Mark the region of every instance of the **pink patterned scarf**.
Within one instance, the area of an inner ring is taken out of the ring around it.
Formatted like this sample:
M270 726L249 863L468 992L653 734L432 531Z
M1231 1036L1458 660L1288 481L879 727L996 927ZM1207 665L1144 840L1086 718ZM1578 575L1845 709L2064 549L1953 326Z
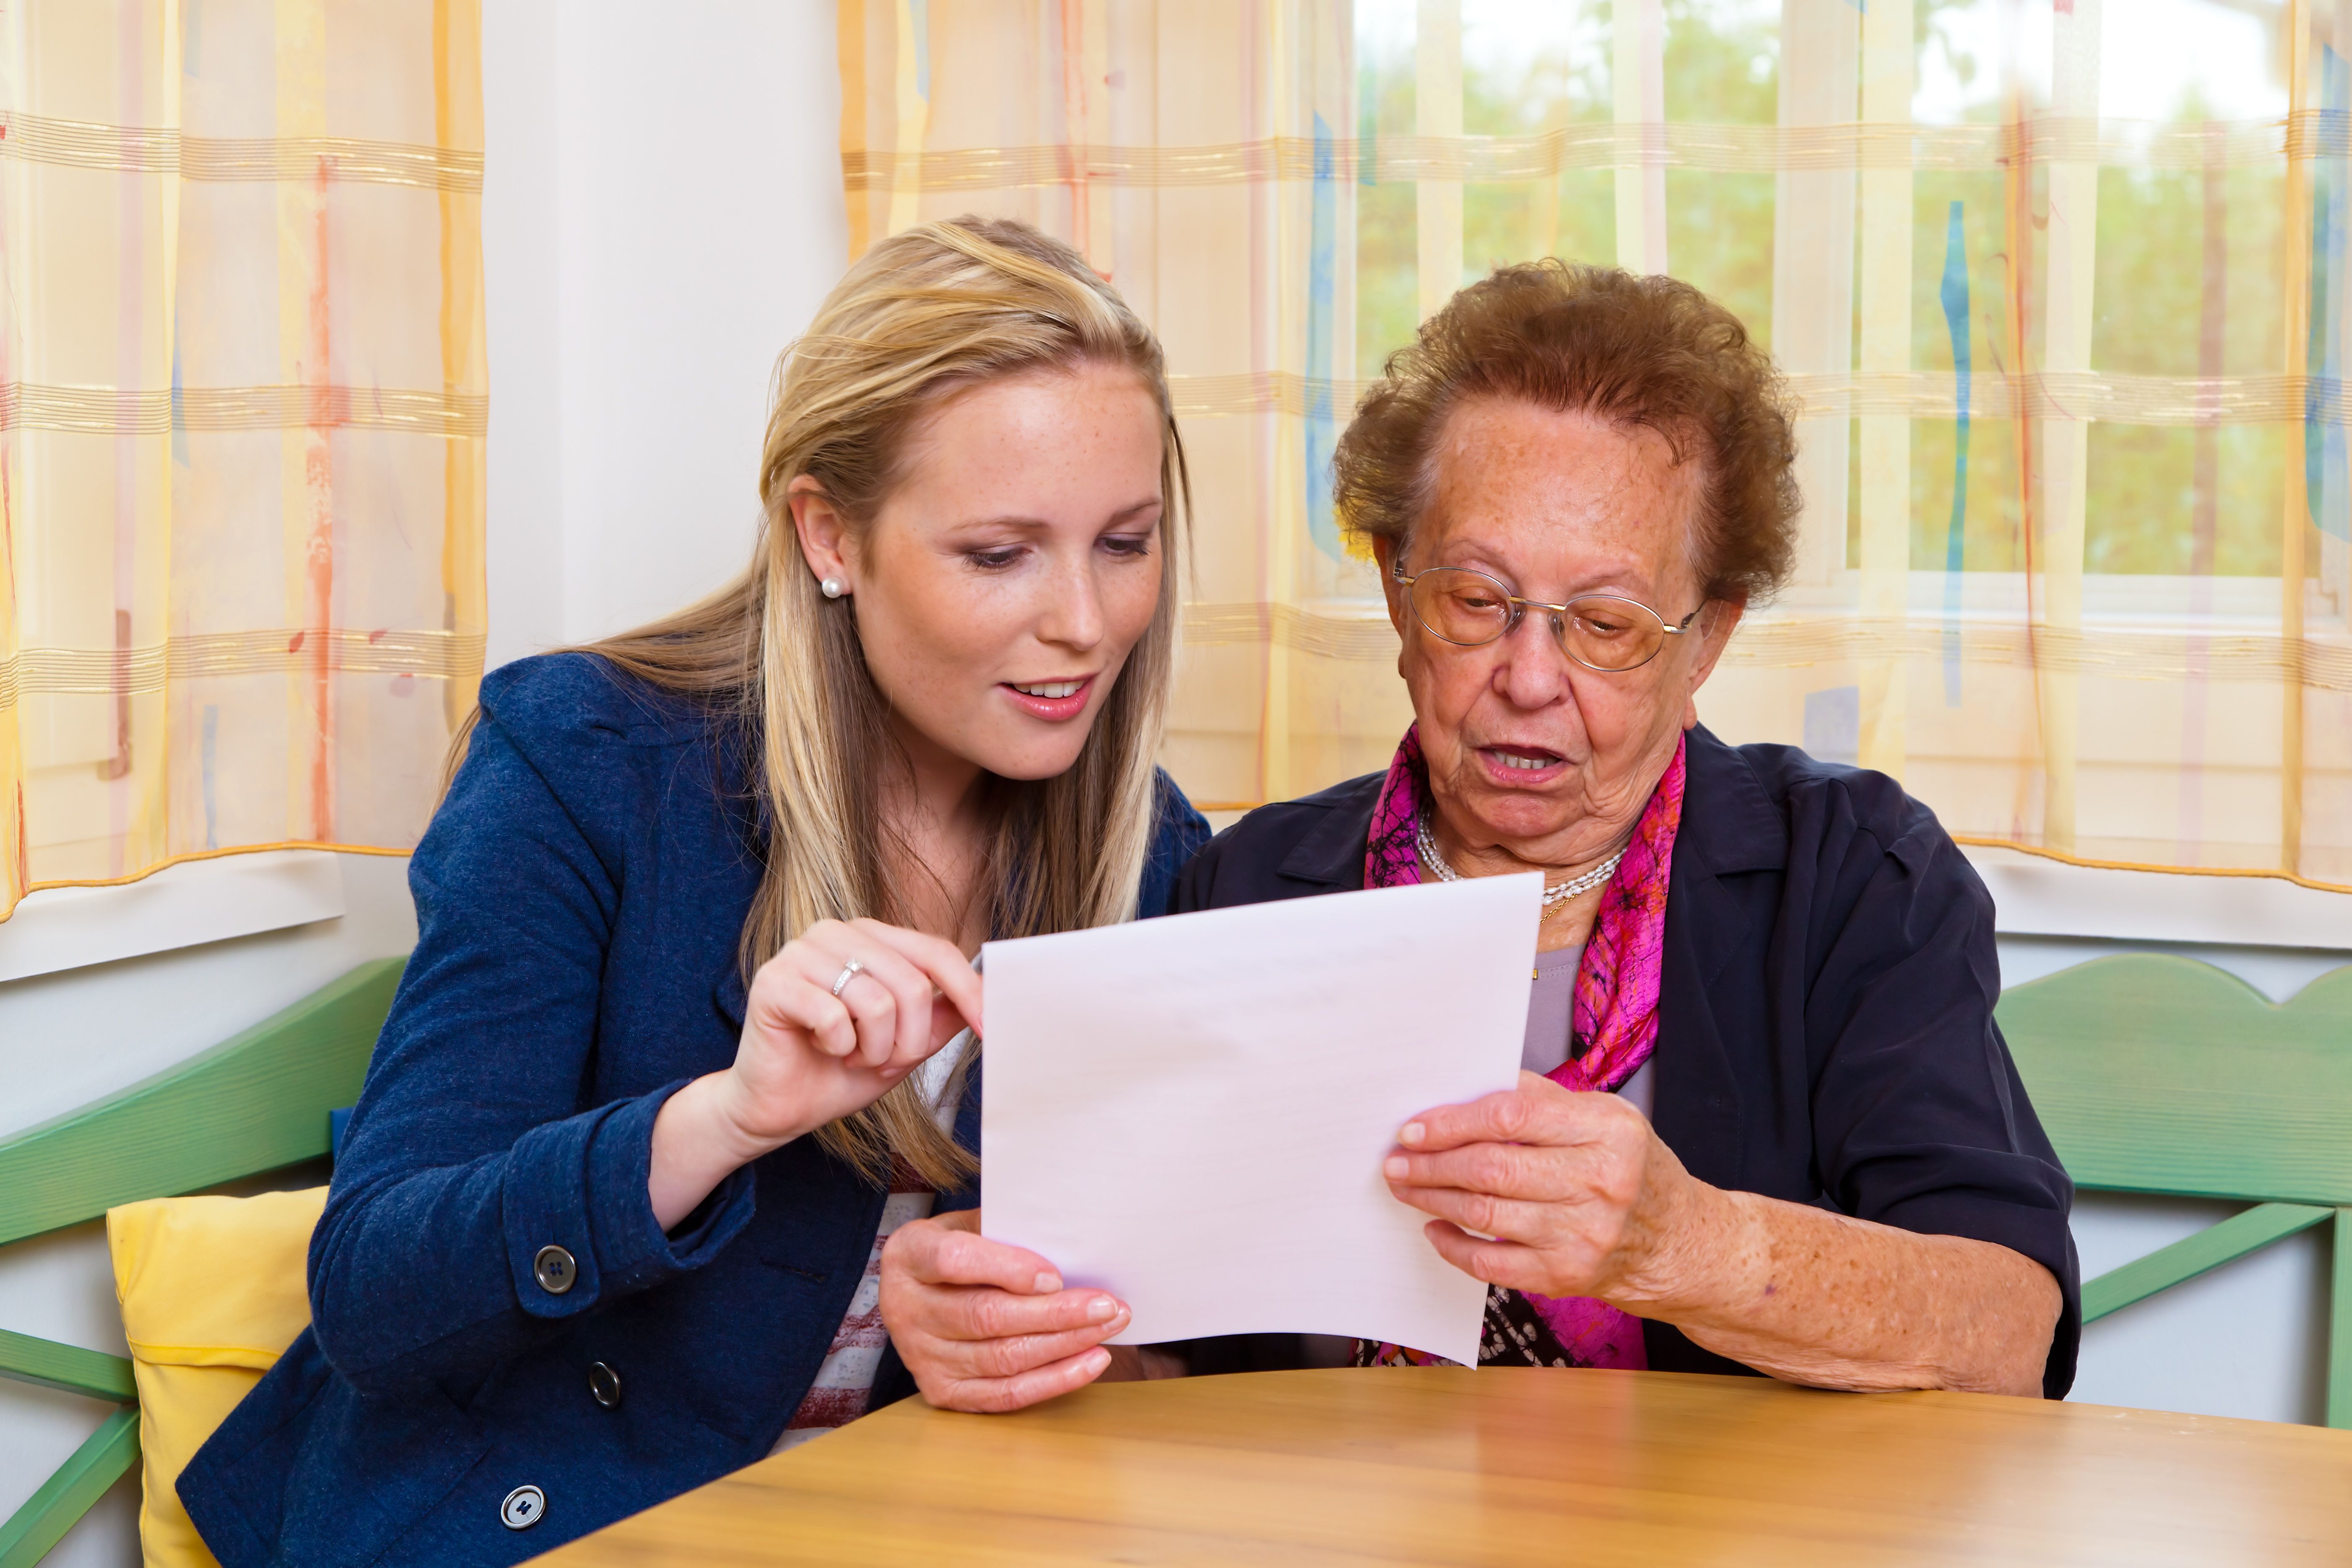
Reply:
M1646 805L1601 905L1580 961L1574 993L1571 1056L1548 1077L1571 1090L1612 1092L1619 1089L1648 1060L1654 1047L1663 968L1664 928L1673 849L1684 799L1685 744L1681 742ZM1422 879L1416 828L1430 795L1416 723L1403 736L1374 808L1365 865L1366 888L1413 885ZM1528 1293L1526 1299L1576 1361L1585 1365L1643 1369L1647 1360L1639 1320L1596 1299L1557 1299ZM1373 1364L1432 1364L1438 1357L1383 1343L1370 1356Z

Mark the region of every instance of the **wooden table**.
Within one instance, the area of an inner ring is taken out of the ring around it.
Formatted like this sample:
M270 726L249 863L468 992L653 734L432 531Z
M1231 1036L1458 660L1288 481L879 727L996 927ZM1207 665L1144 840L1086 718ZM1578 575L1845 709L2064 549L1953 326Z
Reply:
M1689 1563L2287 1564L2352 1564L2352 1432L1947 1393L1857 1395L1805 1391L1760 1380L1597 1371L1399 1369L1300 1372L1095 1387L1013 1417L941 1414L911 1400L555 1552L542 1561L566 1568L603 1564L1274 1563L1640 1564Z

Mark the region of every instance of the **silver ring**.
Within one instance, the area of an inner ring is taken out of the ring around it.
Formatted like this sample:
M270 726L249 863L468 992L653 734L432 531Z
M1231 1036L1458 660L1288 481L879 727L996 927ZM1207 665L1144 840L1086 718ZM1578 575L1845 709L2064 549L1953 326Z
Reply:
M831 988L831 994L837 1000L848 984L858 974L864 971L866 966L856 958L847 960Z

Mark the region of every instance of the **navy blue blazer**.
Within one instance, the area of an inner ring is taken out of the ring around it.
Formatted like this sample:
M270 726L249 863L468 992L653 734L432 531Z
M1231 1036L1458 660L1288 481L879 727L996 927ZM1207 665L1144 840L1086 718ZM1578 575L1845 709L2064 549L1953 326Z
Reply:
M410 866L420 932L350 1124L308 1261L313 1321L184 1469L177 1489L205 1540L226 1567L506 1564L542 1552L766 1456L812 1382L863 1273L887 1195L803 1138L733 1173L670 1236L654 1219L647 1187L652 1122L669 1093L734 1058L745 998L736 946L761 873L760 834L740 731L583 654L523 659L488 675L468 754ZM1205 823L1165 776L1140 910L1162 912L1177 869L1208 836ZM972 1072L954 1131L976 1152L981 1073ZM534 1262L550 1245L568 1250L575 1269L559 1294ZM502 1521L502 1504L523 1486L544 1499L521 1530ZM591 1394L594 1363L617 1375L617 1403ZM941 1210L974 1204L969 1193L941 1194Z
M1908 1230L1993 1241L2043 1264L2061 1284L2064 1306L2045 1365L2044 1394L2060 1398L2072 1384L2080 1331L2079 1270L2067 1222L2073 1186L2039 1124L1992 1015L2000 986L1991 899L1931 812L1885 774L1823 763L1784 745L1727 746L1702 727L1688 732L1685 798L1671 868L1654 1089L1654 1128L1694 1175L1713 1184L1826 1208ZM1372 773L1301 800L1262 807L1219 836L1181 874L1172 907L1177 912L1360 889L1372 808L1384 774ZM1644 1323L1648 1365L1656 1370L1748 1373L1752 1370L1698 1347L1668 1324ZM1281 1365L1294 1352L1269 1335L1213 1346L1194 1361L1220 1370Z

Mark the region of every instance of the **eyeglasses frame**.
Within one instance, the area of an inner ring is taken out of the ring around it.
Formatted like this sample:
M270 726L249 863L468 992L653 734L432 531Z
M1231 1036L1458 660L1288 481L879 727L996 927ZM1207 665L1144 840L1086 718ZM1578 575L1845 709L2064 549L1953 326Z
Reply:
M1630 605L1656 620L1663 635L1660 643L1642 661L1612 669L1578 658L1557 630L1554 635L1555 644L1571 661L1596 673L1615 674L1627 673L1654 660L1666 646L1663 637L1686 635L1691 623L1706 606L1704 602L1677 623L1671 623L1648 605L1626 595L1604 593L1581 595L1569 605L1552 604L1523 598L1511 591L1511 585L1491 574L1476 568L1455 566L1433 567L1409 576L1402 572L1403 562L1400 556L1391 574L1394 581L1408 590L1407 600L1415 619L1430 635L1451 647L1470 647L1491 646L1514 633L1528 610L1542 610L1559 618L1572 616L1572 603L1599 599ZM1510 608L1509 616L1497 635L1480 643L1461 643L1431 627L1409 592L1423 575L1440 571L1462 573L1481 577L1496 587Z

